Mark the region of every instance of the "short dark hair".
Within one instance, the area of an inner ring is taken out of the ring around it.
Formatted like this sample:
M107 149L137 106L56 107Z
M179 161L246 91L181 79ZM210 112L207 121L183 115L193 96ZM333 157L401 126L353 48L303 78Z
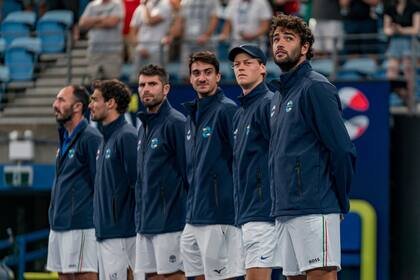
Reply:
M131 92L129 88L122 82L116 79L110 80L97 80L93 82L93 90L99 90L102 94L105 101L108 101L113 98L117 105L117 111L119 114L123 114L126 112L131 99Z
M74 85L69 86L73 89L73 94L76 101L77 102L81 102L83 107L82 110L83 114L88 109L89 101L89 94L87 90L84 86Z
M270 38L270 42L272 43L274 33L278 27L293 31L299 36L302 44L308 43L309 47L308 51L306 55L306 59L310 60L313 56L313 48L312 48L314 41L314 37L310 29L306 23L300 18L296 16L290 15L280 14L273 17L272 20L270 32L269 34Z
M163 85L168 84L169 82L169 76L164 68L158 65L152 64L151 64L144 66L139 72L138 78L140 75L149 76L158 76Z
M213 65L216 71L216 73L219 73L219 62L216 56L213 52L207 51L199 51L201 52L196 52L191 54L189 58L189 70L191 74L191 65L195 62L201 62Z

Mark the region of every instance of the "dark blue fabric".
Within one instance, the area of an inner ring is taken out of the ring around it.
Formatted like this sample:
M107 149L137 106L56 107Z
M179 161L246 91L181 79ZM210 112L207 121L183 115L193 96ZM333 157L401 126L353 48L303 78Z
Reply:
M344 125L340 100L335 87L322 75L313 71L309 63L305 61L295 69L280 76L280 80L273 86L278 88L272 100L271 117L271 134L269 158L270 174L272 181L272 189L273 207L271 212L273 216L338 213L347 213L349 209L349 191L355 167L356 152Z
M270 132L270 104L273 94L263 82L246 95L239 96L238 99L241 105L239 109L236 113L233 120L234 134L233 163L233 173L235 192L236 220L236 224L240 225L252 221L274 221L270 214L272 201L270 195L270 184L268 168L268 156Z
M78 129L72 133L71 141L68 144L68 148L62 153L58 149L56 163L56 172L52 189L49 211L49 221L51 229L57 231L61 231L79 229L93 228L93 206L94 181L96 169L96 152L102 137L97 129L89 126L86 120L82 120L78 125ZM62 146L65 130L62 126L59 131L60 146Z
M138 168L138 174L136 186L136 231L143 234L159 234L169 232L182 231L185 225L185 207L186 201L187 181L185 171L185 150L184 135L186 117L172 107L166 99L162 104L157 113L140 112L138 115L142 123L139 132L137 148L138 152L137 164Z
M220 88L215 95L185 103L183 104L188 112L186 127L186 137L185 141L186 149L187 175L189 186L189 190L187 198L187 207L186 222L192 224L234 224L233 186L232 173L233 122L233 116L237 109L236 104L230 99L225 97ZM195 115L198 110L199 114L196 122Z
M135 236L135 225L134 221L135 201L135 193L134 189L136 181L137 173L136 162L137 164L137 132L135 128L126 122L122 114L118 119L105 126L99 126L103 136L103 140L97 153L97 170L95 180L94 209L94 223L97 240L113 238L123 238Z

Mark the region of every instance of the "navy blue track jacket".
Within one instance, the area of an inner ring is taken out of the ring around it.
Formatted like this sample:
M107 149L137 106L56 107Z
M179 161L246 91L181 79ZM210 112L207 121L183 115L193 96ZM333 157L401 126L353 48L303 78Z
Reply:
M77 131L74 131L70 143L65 151L57 150L56 167L56 172L52 190L49 211L49 221L51 229L55 231L64 231L69 230L93 228L93 208L92 204L94 189L95 168L96 162L95 158L97 149L102 138L98 130L88 125L87 120L82 120L77 127ZM62 147L65 131L65 127L59 128L59 135L60 147Z
M137 173L136 162L137 164L137 132L135 128L126 122L122 114L118 119L107 125L100 128L104 138L97 153L97 170L95 180L94 209L94 222L97 240L113 238L125 238L135 236L135 225L134 221L135 203L135 193L134 189L136 181Z
M184 139L185 121L186 117L170 106L168 100L164 100L157 113L138 112L142 125L139 130L138 144L137 148L138 152L137 167L138 165L138 176L136 186L136 231L143 234L159 234L169 232L182 231L185 225L185 207L186 201L187 181L185 171L185 146Z
M187 199L187 207L186 222L190 224L234 224L233 183L232 176L233 116L237 109L236 104L224 95L221 89L218 89L215 95L185 103L183 103L189 114L187 118L185 143L186 147L187 173L189 188Z
M271 138L269 155L270 159L270 170L272 181L272 196L274 200L272 211L273 216L339 213L347 213L349 209L349 191L355 167L356 152L344 125L340 100L335 87L322 75L312 70L309 62L305 61L295 69L281 75L279 82L273 86L279 91L273 96L271 112Z
M233 165L233 174L235 190L235 203L237 211L236 216L236 223L239 225L252 221L266 221L271 222L274 220L270 215L272 201L270 195L270 184L268 166L268 158L270 131L270 104L273 94L267 87L263 81L249 93L238 97L241 105L234 117L234 145L233 154L234 158Z

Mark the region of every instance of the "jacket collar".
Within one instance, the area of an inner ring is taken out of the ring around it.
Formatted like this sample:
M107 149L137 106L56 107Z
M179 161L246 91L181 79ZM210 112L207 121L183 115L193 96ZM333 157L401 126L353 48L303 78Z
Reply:
M170 111L172 107L167 99L165 97L165 99L162 103L158 111L159 112L153 113L147 112L147 110L146 109L137 113L137 117L141 120L142 124L145 125L155 119L159 119L163 116L166 116L169 111Z
M115 131L121 127L126 123L124 115L125 114L121 114L117 119L107 125L99 125L99 129L102 134L103 134L104 140L108 140Z
M298 78L302 76L309 71L313 70L309 62L310 61L305 60L305 61L292 70L281 74L280 77L280 89L287 89L293 87L299 79Z
M73 139L74 139L77 134L85 128L88 124L87 120L86 119L82 119L77 125L73 131L70 136L72 140ZM63 143L64 141L64 137L67 133L67 132L64 126L59 126L58 130L59 132L59 137L60 143Z
M241 106L246 108L247 107L254 103L258 98L260 96L267 92L269 90L264 81L263 81L254 88L251 92L246 95L242 94L241 95L237 97L239 102L240 102Z
M223 90L221 88L217 88L216 92L214 95L205 97L201 99L197 97L195 100L188 102L182 104L187 111L192 117L194 120L195 118L195 114L198 110L200 115L203 115L212 105L215 102L222 99L224 96Z

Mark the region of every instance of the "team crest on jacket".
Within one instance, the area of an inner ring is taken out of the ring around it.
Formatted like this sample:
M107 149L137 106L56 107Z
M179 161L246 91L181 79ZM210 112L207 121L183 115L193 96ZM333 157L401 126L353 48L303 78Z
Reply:
M291 111L293 107L293 101L291 100L289 100L286 105L285 112L287 113Z
M276 105L273 105L271 111L270 117L273 117L275 113L276 107Z
M70 159L74 157L75 151L74 149L70 149L68 153L68 158Z
M150 147L153 149L155 149L159 146L160 140L157 138L153 138L151 141Z
M207 126L203 128L202 131L202 137L205 138L209 138L211 136L212 132L212 128L208 126Z
M236 128L233 133L234 140L236 140L238 132L238 128Z
M249 134L251 130L251 125L249 125L251 124L247 125L246 130L246 135L250 135Z
M107 150L106 148L105 155L105 159L109 159L111 156L111 150L109 147Z
M188 141L191 139L191 130L190 128L187 132L187 133L186 137Z
M100 149L98 149L96 155L96 160L98 160L100 155Z
M137 147L137 151L141 150L140 149L142 140L140 139L138 142Z

